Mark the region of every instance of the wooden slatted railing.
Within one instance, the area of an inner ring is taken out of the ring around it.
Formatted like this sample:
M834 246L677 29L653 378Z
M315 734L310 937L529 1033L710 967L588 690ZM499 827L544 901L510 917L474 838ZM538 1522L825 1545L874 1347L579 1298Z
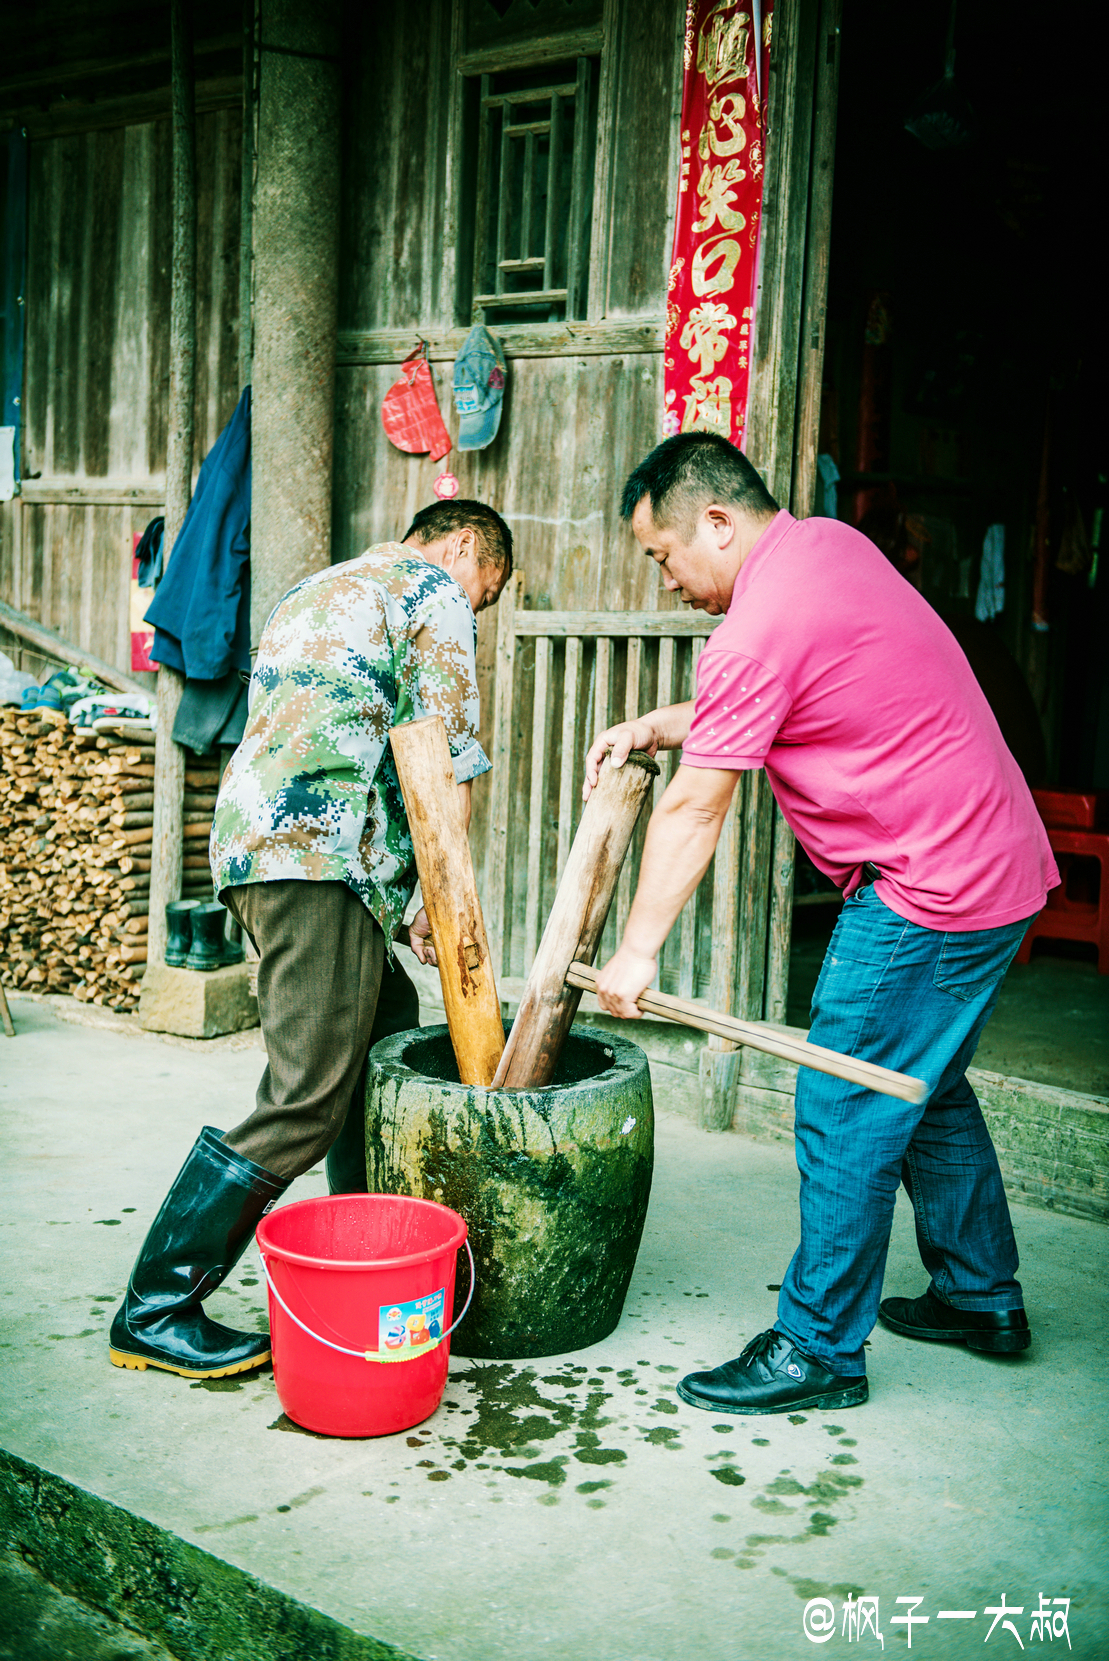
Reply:
M501 987L509 988L529 972L581 813L585 753L595 734L615 721L694 696L697 659L718 620L693 612L558 612L521 609L523 578L517 573L499 601L492 750L494 766L483 901L490 944ZM685 999L698 998L742 1018L784 1020L792 882L792 837L775 809L764 773L745 773L724 826L712 866L685 908L660 960L659 986ZM618 885L616 900L598 957L610 955L623 931L637 880L647 815L639 826ZM656 804L674 772L676 753L659 755L661 772L653 790Z

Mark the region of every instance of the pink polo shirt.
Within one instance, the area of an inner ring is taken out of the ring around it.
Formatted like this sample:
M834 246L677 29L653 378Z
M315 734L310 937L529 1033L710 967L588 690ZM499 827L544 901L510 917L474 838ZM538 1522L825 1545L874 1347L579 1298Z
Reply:
M741 770L764 766L783 813L816 866L849 894L860 885L862 864L870 860L884 873L874 890L893 911L922 927L955 931L988 929L1032 916L1059 879L1046 834L1024 781L962 651L941 619L870 541L848 526L822 517L799 521L780 511L740 568L729 610L699 657L694 721L681 757L684 766Z

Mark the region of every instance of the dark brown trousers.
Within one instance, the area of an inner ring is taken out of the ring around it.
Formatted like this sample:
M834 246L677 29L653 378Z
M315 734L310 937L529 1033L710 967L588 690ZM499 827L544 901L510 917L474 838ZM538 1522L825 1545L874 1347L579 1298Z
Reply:
M327 1154L331 1192L366 1190L363 1108L367 1054L377 1039L419 1024L416 990L399 964L387 965L383 931L357 896L344 883L285 880L227 887L219 897L249 935L259 955L258 992L260 1020L268 1058L251 1115L223 1137L226 1144L277 1176L291 1181Z

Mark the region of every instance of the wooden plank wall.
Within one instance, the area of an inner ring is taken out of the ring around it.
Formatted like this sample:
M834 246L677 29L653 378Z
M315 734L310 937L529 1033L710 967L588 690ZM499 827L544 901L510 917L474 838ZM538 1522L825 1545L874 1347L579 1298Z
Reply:
M159 510L164 492L170 279L170 131L168 119L138 125L33 139L30 146L27 311L22 497L0 507L0 597L123 669L130 667L129 579L133 538ZM198 117L198 299L197 458L200 462L231 414L238 396L238 295L241 114L225 108ZM46 661L0 631L0 648L34 674Z
M610 0L606 7L597 183L587 354L521 342L518 356L511 330L502 331L509 355L508 384L498 436L484 452L452 451L443 463L405 455L387 442L380 423L380 402L418 336L434 339L469 323L456 309L451 98L452 9L449 0L433 0L423 8L366 8L347 84L342 275L336 420L335 557L350 558L374 541L402 534L415 511L434 499L433 480L446 466L458 476L462 494L490 502L514 530L525 607L574 610L671 607L656 572L618 518L619 494L628 472L659 439L662 404L661 325L665 307L684 7L675 0ZM478 621L484 737L489 738L496 614ZM433 353L433 375L442 412L453 441L458 430L451 392L451 353ZM488 788L478 785L472 842L480 868L487 842Z

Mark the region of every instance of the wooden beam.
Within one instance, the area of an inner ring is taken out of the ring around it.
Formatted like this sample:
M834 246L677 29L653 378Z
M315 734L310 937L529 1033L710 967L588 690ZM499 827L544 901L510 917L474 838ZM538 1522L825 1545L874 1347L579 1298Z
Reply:
M661 317L631 322L559 322L548 324L506 324L496 329L507 359L592 356L617 356L663 352L665 322ZM422 337L426 342L429 361L454 362L465 340L468 329L411 329L365 331L343 330L337 335L337 363L341 366L380 364L400 364Z
M762 220L761 279L757 296L747 428L747 454L780 504L788 506L791 500L800 340L807 235L816 41L820 0L783 0L774 10Z
M711 634L722 619L684 612L643 611L597 612L517 611L515 622L517 636L633 638L674 638L705 637Z
M255 116L256 106L254 73L256 0L243 0L241 45L243 66L240 195L239 342L239 391L251 383L253 356L253 204L255 149Z
M194 441L196 357L197 203L194 79L189 0L171 0L171 83L173 118L173 249L170 334L170 371L164 544L167 567L187 511L191 494ZM163 962L166 940L165 905L181 896L185 751L173 741L172 732L184 688L184 676L164 665L159 668L150 894L149 962Z
M501 72L518 66L526 68L548 62L568 61L580 56L600 53L605 40L603 26L568 31L543 38L504 44L463 53L457 58L456 71L459 75L472 76L487 72Z
M791 483L790 510L798 519L812 515L816 509L817 476L816 468L825 346L826 309L830 248L838 83L841 0L822 0L815 54L808 211L802 317L798 350L798 385L793 477Z
M477 890L458 790L444 722L437 715L398 725L389 734L415 853L423 902L429 918L449 1030L462 1083L487 1087L491 1083L505 1043L493 965Z
M511 942L511 923L507 916L506 886L508 871L508 837L512 781L511 776L513 705L517 605L523 593L524 575L518 569L506 584L498 602L492 734L492 781L489 818L489 844L486 873L488 931L496 974L504 975L506 965L505 947Z
M747 1022L650 989L639 997L637 1005L644 1014L657 1015L687 1026L723 1037L755 1050L883 1094L914 1103L922 1103L929 1089L923 1080L798 1039L760 1023ZM568 968L566 981L577 989L596 993L596 974L588 964L574 961Z
M587 801L507 1044L493 1080L494 1088L540 1088L550 1082L581 995L566 983L566 972L574 958L590 961L599 943L635 825L658 771L656 762L635 750L620 769L604 763L598 783Z
M168 62L171 54L168 45L131 53L55 63L50 66L0 79L0 100L7 101L14 92L47 89L80 80L90 80L120 72L132 73L139 68ZM240 44L239 34L225 34L196 42L195 55L199 57L233 49Z
M87 478L59 475L20 482L19 497L25 505L124 506L140 506L163 507L165 502L165 485L157 480L132 481L127 479Z
M82 669L107 685L122 691L149 696L143 683L124 673L102 659L67 640L54 629L35 620L4 602L0 602L0 625L21 638L37 650L66 664L71 664Z
M170 117L172 113L170 90L164 87L144 93L101 99L91 103L74 101L54 104L45 112L37 105L6 112L25 128L30 139L42 139L144 124ZM195 108L201 114L223 109L237 108L241 100L241 76L237 74L207 79L196 86Z

